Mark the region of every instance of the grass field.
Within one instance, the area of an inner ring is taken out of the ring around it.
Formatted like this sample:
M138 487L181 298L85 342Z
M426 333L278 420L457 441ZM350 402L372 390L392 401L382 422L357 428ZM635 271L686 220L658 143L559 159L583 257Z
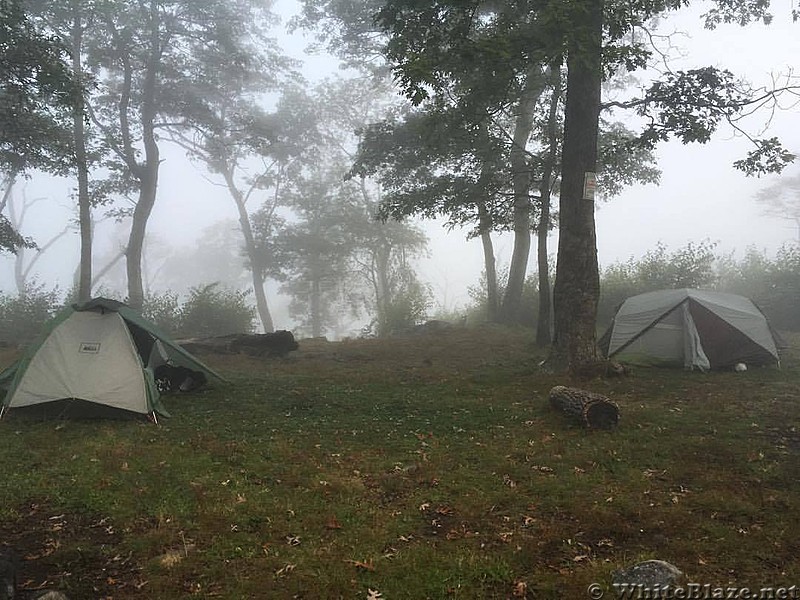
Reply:
M57 587L74 599L281 598L587 598L586 589L594 581L609 589L612 571L643 559L658 558L677 564L692 582L737 586L800 585L800 338L785 358L783 367L707 374L641 368L625 378L576 382L536 370L541 357L528 331L482 328L387 340L305 343L286 360L203 356L232 382L164 400L173 417L156 424L130 421L32 420L12 411L0 424L0 541L22 554L21 583L24 588ZM621 426L613 431L587 432L548 407L547 392L556 384L575 385L611 396L621 407ZM1 367L14 356L0 355Z

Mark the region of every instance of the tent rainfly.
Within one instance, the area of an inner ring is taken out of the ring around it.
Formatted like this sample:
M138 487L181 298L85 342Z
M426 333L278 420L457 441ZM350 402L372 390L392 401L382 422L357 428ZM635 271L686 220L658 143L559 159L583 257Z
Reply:
M687 368L703 370L729 368L741 363L748 365L780 364L776 336L770 327L765 316L749 298L733 294L693 289L676 289L650 292L628 298L619 308L610 327L600 341L600 348L607 357L629 362L651 364L681 364Z
M0 386L6 390L0 416L9 408L33 406L61 400L73 399L141 414L149 414L156 420L156 413L167 415L160 402L159 383L186 387L190 382L203 383L208 377L223 381L221 377L184 350L153 324L125 304L104 298L96 298L82 304L75 304L64 309L47 324L37 340L28 348L20 359L0 374Z

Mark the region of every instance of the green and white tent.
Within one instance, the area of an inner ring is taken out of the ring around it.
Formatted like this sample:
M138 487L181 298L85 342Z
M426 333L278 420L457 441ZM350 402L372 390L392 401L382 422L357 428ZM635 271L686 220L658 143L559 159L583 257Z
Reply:
M201 380L211 378L224 381L219 375L199 361L174 342L156 326L125 304L104 298L97 298L82 304L75 304L66 308L48 322L40 336L24 353L18 361L0 374L0 386L6 390L0 414L15 407L26 407L70 399L141 414L167 414L160 402L160 394L156 380L156 371L166 372L193 373Z
M779 364L778 341L765 316L751 300L740 295L695 289L677 289L650 292L628 298L619 308L610 327L600 341L600 348L607 357L622 361L643 364L670 364L703 370L733 367L739 363L747 365Z

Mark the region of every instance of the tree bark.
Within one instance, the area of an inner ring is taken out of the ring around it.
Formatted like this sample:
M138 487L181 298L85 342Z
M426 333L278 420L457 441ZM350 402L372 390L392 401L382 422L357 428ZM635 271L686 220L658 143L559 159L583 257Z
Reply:
M479 226L484 258L484 265L487 289L487 317L488 321L494 323L498 321L499 299L496 267L496 263L491 235L492 225L492 221L487 209L485 202L478 202L477 207L479 218Z
M158 5L155 0L150 1L150 36L147 61L142 92L142 104L140 112L142 129L142 140L144 147L144 163L138 166L138 171L140 187L138 200L133 212L128 246L126 252L126 267L128 283L128 304L137 309L141 309L144 301L144 293L142 267L142 254L148 221L156 200L160 162L160 153L154 130L154 125L157 114L155 100L160 51Z
M530 216L530 169L526 156L526 147L533 128L533 115L536 103L544 90L544 81L540 66L536 65L530 68L526 76L526 84L519 101L510 156L514 200L513 211L513 221L514 241L508 279L500 312L500 321L506 323L515 323L519 321L522 299L522 294L528 263L531 241Z
M143 278L142 256L148 220L155 202L158 176L158 163L151 163L152 155L146 149L146 154L151 156L146 160L145 175L141 181L141 187L138 200L133 215L126 253L126 271L128 283L128 304L137 309L141 309L145 297Z
M317 338L322 336L323 321L322 316L322 297L319 263L322 257L314 256L312 258L313 263L311 274L311 292L310 303L311 329L312 337Z
M93 231L91 219L91 199L89 194L88 167L85 132L83 94L80 101L73 111L73 131L77 174L80 239L80 260L78 284L78 300L83 303L91 298L92 278L92 237ZM81 56L83 41L83 30L80 14L77 3L73 3L73 20L71 28L72 72L79 86L83 86L83 74L81 60Z
M265 282L264 273L256 248L255 240L244 196L235 183L231 169L225 167L223 175L230 194L236 205L240 227L245 244L245 250L249 261L257 312L265 333L274 332L275 328L267 300L264 286Z
M549 68L549 81L552 88L552 95L549 110L547 126L548 130L548 152L544 167L542 179L540 186L540 217L537 229L537 244L539 307L537 321L536 346L546 347L551 344L551 288L549 272L548 247L547 241L551 220L551 193L558 154L558 108L561 96L561 58L552 62Z
M599 280L593 198L585 194L586 180L596 172L598 128L601 86L602 0L587 0L577 4L572 21L574 25L569 42L567 65L568 69L560 199L560 228L556 280L554 290L554 340L552 361L555 366L566 366L573 372L597 361L595 324L599 294Z
M390 280L390 263L392 256L392 250L382 228L378 227L375 231L377 238L368 250L370 258L370 264L368 278L372 285L375 300L376 322L376 336L382 337L390 334L391 325L389 321L392 302L394 302L392 286ZM366 206L373 206L366 185L366 179L362 176L359 183L362 197ZM380 205L380 198L374 206Z
M3 211L8 203L18 176L20 172L17 170L13 170L5 175L2 181L3 187L2 199L0 197L0 212Z
M381 244L374 250L374 259L376 290L376 305L378 324L377 333L378 337L383 337L391 334L392 325L390 321L391 303L392 302L389 277L389 263L391 250L386 247L385 244Z

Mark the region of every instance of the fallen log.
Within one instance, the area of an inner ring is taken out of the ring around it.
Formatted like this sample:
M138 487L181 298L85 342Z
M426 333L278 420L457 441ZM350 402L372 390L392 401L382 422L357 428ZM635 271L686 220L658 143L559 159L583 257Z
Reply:
M260 356L283 357L287 356L289 352L297 350L299 345L290 331L282 330L263 334L241 334L232 339L229 346L231 351L235 353L245 353L251 356Z
M233 354L244 353L252 356L285 357L291 352L298 349L299 345L290 331L280 330L275 332L262 334L233 334L212 337L178 340L177 343L190 353L210 352L220 354Z
M580 389L563 386L556 386L550 390L549 399L551 406L571 417L578 419L585 428L610 429L617 425L619 421L619 406L607 397L596 393Z

